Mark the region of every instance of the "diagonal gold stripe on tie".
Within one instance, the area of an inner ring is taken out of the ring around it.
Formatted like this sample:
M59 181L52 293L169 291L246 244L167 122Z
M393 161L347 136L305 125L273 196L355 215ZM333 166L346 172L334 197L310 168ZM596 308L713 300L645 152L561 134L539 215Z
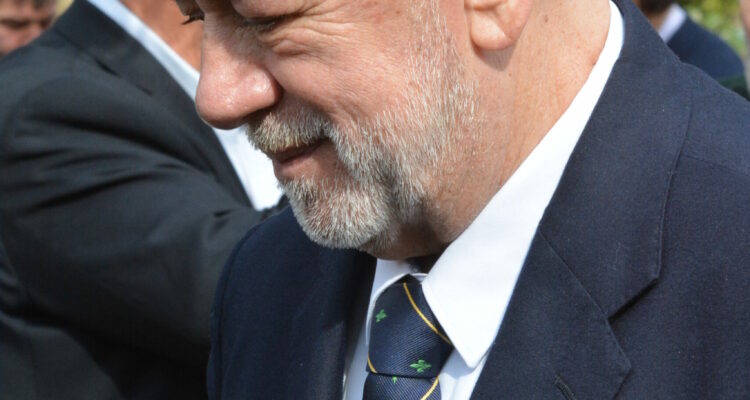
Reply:
M432 386L428 391L420 400L427 400L432 393L434 392L437 387L439 382L439 378L436 377L436 378Z
M373 373L377 374L377 372L374 367L370 360L369 356L368 354L367 362L370 369Z
M402 285L411 304L414 309L421 318L430 328L434 332L446 342L452 346L452 342L444 335L438 331L438 330L425 316L420 310L414 301L406 283L404 282Z

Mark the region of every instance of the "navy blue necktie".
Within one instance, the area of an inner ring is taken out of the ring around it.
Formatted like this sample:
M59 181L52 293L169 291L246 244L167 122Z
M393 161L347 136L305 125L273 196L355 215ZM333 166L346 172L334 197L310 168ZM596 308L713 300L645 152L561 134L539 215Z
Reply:
M408 278L390 286L376 300L370 328L370 338L368 350L368 375L365 383L363 400L441 400L438 376L442 367L454 347L432 313L424 297L421 286L412 276Z

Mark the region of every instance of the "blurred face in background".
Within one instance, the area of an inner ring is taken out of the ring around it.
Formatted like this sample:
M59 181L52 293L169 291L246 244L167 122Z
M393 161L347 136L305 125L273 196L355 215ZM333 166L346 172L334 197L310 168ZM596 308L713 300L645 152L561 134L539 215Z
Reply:
M20 0L0 0L0 57L28 43L39 35L51 25L56 13L56 1Z

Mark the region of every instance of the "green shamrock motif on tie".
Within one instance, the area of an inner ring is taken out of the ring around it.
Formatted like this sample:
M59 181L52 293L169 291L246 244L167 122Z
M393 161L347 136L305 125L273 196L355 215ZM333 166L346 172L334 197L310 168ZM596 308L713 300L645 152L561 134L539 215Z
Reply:
M387 317L387 314L386 314L384 309L381 309L375 317L376 321L377 324Z
M409 366L414 369L419 373L422 373L427 370L431 368L432 366L424 360L420 359L417 363L414 363Z

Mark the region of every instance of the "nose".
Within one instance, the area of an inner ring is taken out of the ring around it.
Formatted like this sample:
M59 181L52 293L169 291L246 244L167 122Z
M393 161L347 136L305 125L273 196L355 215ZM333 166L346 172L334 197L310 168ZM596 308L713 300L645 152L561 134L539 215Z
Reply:
M201 74L196 97L196 106L199 113L206 122L220 129L229 129L234 128L245 123L252 114L272 106L277 103L281 96L280 87L270 72L246 52L233 51L231 44L215 42L211 37L203 36Z

